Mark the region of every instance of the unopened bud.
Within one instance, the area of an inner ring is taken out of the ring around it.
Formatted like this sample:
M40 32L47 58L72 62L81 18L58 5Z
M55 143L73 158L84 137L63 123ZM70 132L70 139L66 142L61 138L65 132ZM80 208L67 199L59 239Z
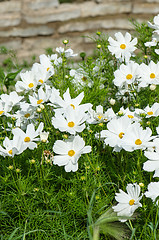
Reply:
M40 109L43 110L45 109L45 106L42 104L40 104Z
M150 86L150 90L152 90L152 91L156 89L156 85L155 84L151 84Z
M97 48L100 49L101 47L100 43L99 45L98 43Z
M63 39L63 44L66 44L64 45L68 44L69 41L66 39L64 41Z
M111 98L109 102L112 106L113 105L116 103L116 100L112 98Z
M38 107L36 110L38 113L41 113L42 110L40 110L42 109Z
M140 188L141 187L144 187L144 183L139 183Z

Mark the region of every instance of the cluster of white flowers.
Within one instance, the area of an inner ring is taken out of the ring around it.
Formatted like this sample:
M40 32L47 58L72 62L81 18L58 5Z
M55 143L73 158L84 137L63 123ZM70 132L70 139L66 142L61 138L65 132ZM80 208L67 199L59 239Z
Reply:
M40 141L44 143L48 143L49 132L42 131L45 127L42 116L42 112L48 105L55 116L50 120L55 129L58 129L62 132L67 132L72 135L66 140L57 140L53 146L53 151L57 154L53 158L53 164L60 166L65 166L65 170L68 172L73 171L77 171L78 167L78 160L82 154L91 152L91 146L85 146L84 140L77 134L83 131L85 127L85 122L88 118L88 109L93 106L90 104L80 104L84 96L83 92L73 99L72 100L68 89L63 95L63 100L60 96L60 91L52 86L50 79L55 74L58 67L62 66L63 58L68 58L76 56L78 54L74 54L72 49L65 49L61 47L56 48L57 54L53 54L50 56L40 55L40 63L34 63L30 71L20 72L20 80L16 82L15 89L17 89L9 94L2 94L0 98L0 115L12 118L15 124L8 124L8 131L11 131L12 135L12 139L5 137L3 142L3 146L0 146L0 154L4 157L8 156L13 157L16 155L20 154L28 148L32 150L38 147L36 141ZM76 76L73 77L76 81ZM39 125L36 123L40 121Z
M89 124L93 124L102 122L106 123L106 130L103 130L95 135L98 138L104 142L104 146L108 145L113 147L113 151L119 152L122 148L126 151L131 152L139 149L144 151L144 155L149 159L143 165L143 170L150 172L154 172L154 177L159 177L159 125L156 129L156 135L152 137L152 131L148 126L145 130L142 126L141 123L143 117L148 119L159 116L159 103L155 102L152 106L147 105L144 109L135 108L132 112L129 108L125 109L121 107L119 113L114 113L113 109L109 109L104 113L102 105L97 106L95 111L90 111L91 119L90 117ZM135 37L132 41L131 35L127 32L124 37L122 33L119 32L115 34L116 40L111 37L108 38L109 45L108 48L111 53L119 60L119 68L114 73L114 79L113 81L114 85L118 87L118 92L116 96L118 99L122 94L122 96L127 92L130 96L132 91L136 94L139 92L141 88L150 86L150 90L154 90L159 83L159 62L156 63L151 60L148 64L142 63L140 65L130 59L136 48L137 40ZM131 184L131 183L126 186L127 193L126 193L120 189L115 198L118 203L113 209L121 219L121 221L126 221L126 217L131 217L136 209L143 206L140 202L143 195L140 195L140 186L136 183ZM148 23L149 26L155 29L155 31L153 31L152 42L144 44L149 47L153 46L157 47L159 39L159 14L154 19L154 25ZM148 186L148 190L144 194L146 197L151 198L154 203L159 194L159 182L151 182ZM158 54L158 48L154 51Z
M144 155L149 159L143 165L144 170L150 172L155 171L154 177L159 177L159 125L156 129L156 135L152 137L152 130L148 126L145 130L141 124L142 117L149 119L155 117L159 117L159 103L155 102L152 106L147 105L144 109L130 109L121 107L118 113L115 113L111 107L104 112L103 106L98 105L94 111L91 103L81 104L84 97L84 92L81 92L77 97L72 99L68 88L61 98L59 89L54 88L50 80L55 75L57 68L63 65L63 58L68 58L76 56L71 49L67 49L60 47L56 49L57 53L50 56L44 54L40 56L40 63L34 63L30 71L20 72L20 79L15 86L16 91L14 91L9 94L2 94L0 97L0 115L13 118L16 121L14 125L8 124L8 131L11 131L12 140L6 136L0 149L0 155L13 157L20 154L28 148L32 150L37 148L37 141L48 142L49 132L42 131L46 128L43 120L41 112L49 106L53 114L50 122L53 127L61 132L66 132L71 135L65 140L56 140L53 146L53 150L56 155L52 157L53 164L60 166L64 166L66 172L74 172L78 170L78 160L82 154L91 153L91 146L85 146L85 142L79 134L86 128L86 124L105 124L106 129L95 135L98 138L104 142L104 146L108 145L113 147L113 151L119 152L123 149L128 152L132 152L139 149L144 151ZM119 88L117 98L127 92L131 95L131 91L135 90L136 94L141 88L150 86L153 91L159 83L159 63L155 63L151 60L148 64L142 63L140 65L131 60L132 53L136 50L137 38L132 39L130 33L123 34L119 32L115 34L116 40L111 37L108 38L109 44L108 49L119 61L119 67L114 73L114 77L113 84ZM137 208L143 206L140 202L142 195L140 197L140 187L137 183L131 184L131 183L126 186L127 194L121 190L116 194L115 198L119 203L113 207L119 217L132 216L134 212ZM86 84L91 88L93 84L87 73L82 68L69 70L69 75L73 83L82 86ZM151 182L148 186L148 190L144 195L151 198L154 202L159 195L159 182ZM156 33L158 37L159 25L159 15L154 18L154 25L148 24L155 29L152 42L145 46L157 46ZM96 76L100 66L97 60L97 64L93 69ZM109 102L113 106L116 100L111 98ZM127 219L121 218L121 222Z
M152 37L152 41L148 42L145 43L145 46L150 47L155 47L153 46L157 47L155 49L156 54L159 54L159 49L157 49L159 40L159 13L158 15L154 17L153 22L154 20L154 24L153 24L149 22L148 21L148 26L153 29L155 29L153 32Z
M114 77L115 77L113 81L114 85L118 87L118 92L115 96L119 99L122 98L125 100L128 98L125 96L129 96L129 98L132 98L133 96L132 92L135 92L134 95L142 89L140 88L144 88L150 85L150 89L153 90L155 89L156 85L159 85L159 63L156 63L151 60L148 64L143 63L139 64L131 60L130 60L133 53L136 49L135 45L137 44L137 40L135 37L131 42L131 35L127 32L124 37L122 33L118 32L115 36L117 40L116 41L111 37L108 38L109 44L108 48L111 52L118 59L121 64L119 68L114 73ZM157 35L157 36L159 40L159 15L155 17L154 16L154 20L155 24L153 25L149 23L149 26L155 28L154 34ZM157 47L157 39L155 43L155 45L154 44L154 40L153 42L153 46ZM154 49L157 53L159 49Z

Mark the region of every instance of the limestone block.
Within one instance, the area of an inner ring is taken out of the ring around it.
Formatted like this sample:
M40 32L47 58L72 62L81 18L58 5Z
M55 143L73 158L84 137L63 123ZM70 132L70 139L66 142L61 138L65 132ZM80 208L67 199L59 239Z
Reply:
M132 6L131 2L126 2L123 4L122 4L119 2L109 2L101 4L97 4L94 2L86 2L82 4L81 5L81 17L91 17L100 16L108 14L114 14L125 13L129 13L131 12L131 8Z
M0 47L5 46L7 49L12 50L17 50L21 48L22 40L18 38L19 39L13 40L2 42L0 43Z
M155 3L159 3L159 0L145 0L146 2Z
M59 1L57 0L33 0L35 1L30 0L29 2L28 0L28 7L32 9L32 10L45 9L43 8L47 9L47 8L49 9L51 7L58 7L59 5Z
M74 37L68 37L67 35L64 37L57 38L49 37L40 37L24 39L22 43L21 48L18 50L17 55L18 58L29 60L33 55L37 56L37 61L39 61L39 60L38 56L41 54L46 54L45 49L50 48L52 48L55 52L56 47L63 47L63 43L62 42L65 38L69 40L69 42L68 47L72 48L75 54L85 50L81 47L83 43L84 44L83 38L78 36Z
M126 19L122 18L123 19L116 19L98 20L91 20L76 22L75 23L71 22L67 24L61 26L58 30L59 33L76 32L82 32L90 30L110 29L132 29L133 27L130 22Z
M139 14L137 13L145 14L143 13L154 14L158 14L159 12L159 4L155 3L134 3L133 6L132 12L135 13Z
M30 23L41 24L39 23L45 24L51 22L62 21L66 21L72 19L74 19L80 17L81 13L80 8L79 10L78 4L62 4L57 8L53 8L43 9L35 11L29 10L25 4L25 8L23 10L23 15L26 22Z
M21 11L22 3L21 1L7 1L9 2L5 1L7 2L0 2L0 13L4 13L15 12L19 12Z
M131 0L93 0L97 3L102 3L115 2L119 2L123 3L127 2L131 2Z
M21 20L21 14L19 13L9 13L7 14L1 14L0 17L0 27L16 26L20 24Z
M54 29L46 26L40 26L36 27L32 27L22 28L18 28L16 27L11 30L7 31L0 31L0 36L3 37L29 37L41 35L52 35L54 33Z

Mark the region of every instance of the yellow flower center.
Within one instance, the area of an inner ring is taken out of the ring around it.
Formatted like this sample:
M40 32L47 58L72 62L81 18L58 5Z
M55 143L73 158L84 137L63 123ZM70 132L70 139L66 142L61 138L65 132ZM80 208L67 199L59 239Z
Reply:
M152 79L156 77L154 73L151 73L150 75L150 79L151 77Z
M119 138L121 138L122 140L124 133L122 132L119 133Z
M135 117L133 115L129 115L127 116L131 119Z
M70 127L74 127L75 123L72 121L70 122L68 122L68 126Z
M142 143L143 142L139 139L138 138L135 142L136 145L141 145Z
M38 81L43 84L44 81L41 79Z
M149 115L153 115L153 112L151 111L146 113Z
M129 206L130 204L132 206L135 202L134 198L133 200L132 198L129 202Z
M69 157L70 155L71 157L75 155L75 151L73 150L69 150L68 153Z
M8 153L12 155L12 150L9 150Z
M75 110L75 106L72 104L69 105Z
M48 66L47 71L49 71L50 67L49 68Z
M27 118L30 117L30 114L28 113L23 116Z
M86 81L87 79L84 75L82 78L83 81Z
M101 120L103 116L101 115L99 115L97 116L99 120Z
M131 78L133 77L132 74L128 74L126 77L127 80L133 79Z
M40 99L37 101L37 104L41 104L43 101L44 100Z
M4 112L5 111L0 111L0 115L2 115Z
M26 142L30 142L30 137L25 137L24 141Z
M33 83L29 83L28 87L31 88L35 85Z
M121 44L120 47L121 49L125 49L126 47L126 45L125 44Z

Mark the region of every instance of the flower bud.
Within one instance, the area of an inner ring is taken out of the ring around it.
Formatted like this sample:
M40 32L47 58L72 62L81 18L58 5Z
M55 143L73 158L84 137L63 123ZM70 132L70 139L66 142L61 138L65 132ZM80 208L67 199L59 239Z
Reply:
M64 41L63 39L63 44L66 44L64 45L68 44L69 41L66 39Z
M9 170L13 170L13 166L11 164L8 168Z
M36 110L38 113L41 113L42 110L40 110L42 109L38 107Z
M40 138L43 143L47 142L48 138L49 132L41 132L40 134Z
M151 84L150 86L150 90L152 90L152 91L156 89L156 85L155 84Z
M100 43L99 45L98 43L97 48L100 49L101 47Z
M43 110L45 109L45 106L42 104L40 104L40 109Z
M112 106L113 105L116 103L116 100L112 98L109 100L109 102Z
M144 187L144 183L139 183L140 188L141 187Z

